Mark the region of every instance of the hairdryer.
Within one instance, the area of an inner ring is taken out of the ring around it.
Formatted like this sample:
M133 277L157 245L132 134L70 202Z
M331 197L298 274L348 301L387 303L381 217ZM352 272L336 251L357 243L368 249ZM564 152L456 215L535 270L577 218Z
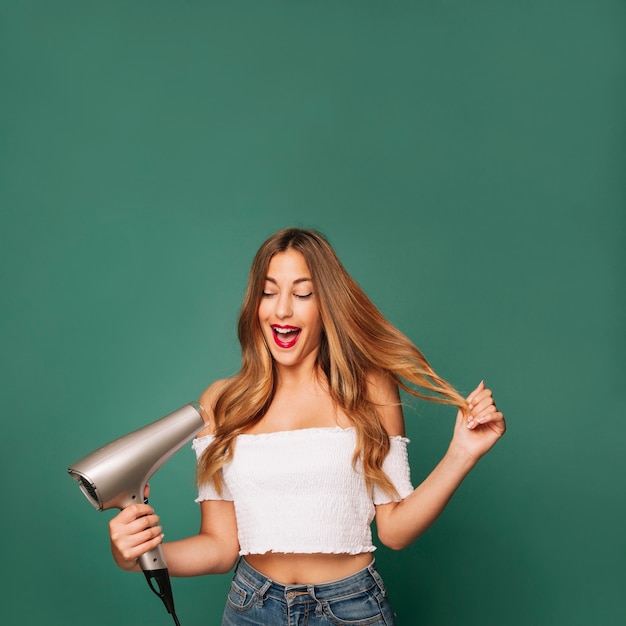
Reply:
M205 426L198 404L194 402L186 405L159 420L119 438L99 448L70 466L67 471L79 484L81 490L94 507L100 511L113 508L122 509L134 503L144 501L144 489L150 477L175 453ZM175 623L179 623L176 616L168 571L162 549L160 545L139 557L139 563L153 592L160 597L169 613L173 616Z

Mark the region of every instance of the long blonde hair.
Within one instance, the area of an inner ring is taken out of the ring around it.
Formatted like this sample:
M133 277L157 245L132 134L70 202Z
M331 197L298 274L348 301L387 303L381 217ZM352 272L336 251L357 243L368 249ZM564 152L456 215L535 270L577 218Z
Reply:
M368 489L375 484L390 494L397 495L394 487L382 469L382 463L389 450L389 438L379 418L376 405L370 400L367 388L368 377L374 372L391 377L399 387L414 396L430 401L453 405L466 410L467 402L451 385L438 376L415 345L386 319L347 272L324 236L313 230L290 228L278 232L265 241L254 258L238 322L238 336L242 351L241 370L221 388L213 409L215 438L203 454L198 465L197 478L200 484L213 480L219 492L222 487L221 467L232 457L236 437L247 430L265 414L274 396L276 375L272 358L263 337L258 318L258 310L270 261L275 254L291 249L302 254L310 270L324 331L317 357L317 366L326 378L331 398L350 418L357 434L357 445L353 459L355 466L360 460Z

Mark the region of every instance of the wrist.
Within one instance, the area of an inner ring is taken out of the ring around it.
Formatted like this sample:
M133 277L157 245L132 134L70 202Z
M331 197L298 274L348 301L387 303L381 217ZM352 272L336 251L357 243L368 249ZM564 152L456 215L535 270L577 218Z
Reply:
M114 561L118 568L124 571L130 571L128 572L137 571L141 571L138 561L138 559L132 560L127 560L119 555L114 554Z
M452 441L446 453L444 458L460 472L464 475L467 475L476 465L479 459L476 458L465 449Z

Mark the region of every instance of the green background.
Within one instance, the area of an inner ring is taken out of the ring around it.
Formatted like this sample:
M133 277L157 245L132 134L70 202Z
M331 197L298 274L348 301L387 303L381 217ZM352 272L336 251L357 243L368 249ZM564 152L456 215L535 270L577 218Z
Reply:
M484 377L509 421L509 433L468 478L435 526L405 552L376 551L401 625L614 625L626 623L624 414L626 3L616 0L340 2L11 2L0 3L0 240L2 561L4 568L2 622L14 624L168 624L172 621L141 577L117 571L109 555L106 525L113 512L96 513L66 474L67 466L97 447L194 400L213 379L235 373L239 357L234 325L253 253L266 237L283 226L309 226L325 232L352 274L386 315L421 347L438 371L467 393ZM151 498L171 540L197 531L192 451L185 449L153 477ZM454 417L448 410L418 403L406 411L414 480L419 482L445 450ZM172 580L182 626L218 625L229 576Z

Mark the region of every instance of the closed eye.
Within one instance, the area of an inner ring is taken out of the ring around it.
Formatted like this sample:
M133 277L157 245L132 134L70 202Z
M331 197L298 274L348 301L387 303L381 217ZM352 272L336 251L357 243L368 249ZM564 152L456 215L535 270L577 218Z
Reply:
M313 292L311 292L307 294L294 294L296 298L301 299L309 299L313 294Z

